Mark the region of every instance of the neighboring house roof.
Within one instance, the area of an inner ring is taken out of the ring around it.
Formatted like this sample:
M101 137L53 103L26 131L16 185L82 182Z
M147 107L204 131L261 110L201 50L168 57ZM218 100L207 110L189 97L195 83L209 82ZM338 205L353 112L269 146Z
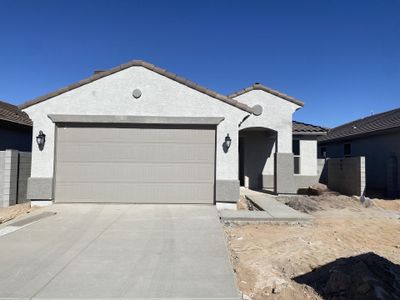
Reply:
M24 103L18 107L22 109L26 108L67 92L77 88L113 74L128 68L135 66L140 66L150 70L168 78L178 82L205 94L250 113L253 113L253 109L247 105L231 98L201 86L196 83L179 76L166 70L144 61L140 60L134 60L132 61L118 66L106 71L98 72L91 76L87 78L51 93L45 95Z
M296 104L300 106L304 106L304 102L288 95L278 91L270 88L259 83L255 83L255 84L249 87L236 92L228 96L231 98L234 98L250 91L255 90L261 90L269 93L288 101Z
M32 122L27 114L19 109L17 106L1 101L0 102L0 121L4 121L27 126L32 126Z
M356 120L334 128L329 130L326 136L319 138L319 142L325 142L344 139L347 139L360 136L374 134L387 130L396 128L400 128L400 108L392 110L360 119Z
M293 134L315 135L324 135L327 133L328 129L324 127L314 125L296 121L293 121L292 124L292 130Z

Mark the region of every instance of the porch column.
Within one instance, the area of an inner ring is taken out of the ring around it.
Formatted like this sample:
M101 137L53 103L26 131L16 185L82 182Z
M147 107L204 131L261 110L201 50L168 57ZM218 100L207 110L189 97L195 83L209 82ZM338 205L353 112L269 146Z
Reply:
M275 160L275 177L274 192L279 194L280 193L297 193L294 180L294 157L292 153L283 153L277 152L273 155L275 156L274 162Z

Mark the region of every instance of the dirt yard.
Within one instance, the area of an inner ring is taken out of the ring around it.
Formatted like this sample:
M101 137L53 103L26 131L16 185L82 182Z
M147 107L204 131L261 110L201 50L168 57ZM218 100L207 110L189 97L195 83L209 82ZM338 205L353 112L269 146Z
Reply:
M0 208L0 224L4 223L13 219L17 217L18 216L29 213L38 208L36 207L32 207L31 209L31 205L29 201L28 203L19 204L15 205L5 208Z
M359 199L330 193L325 193L319 196L304 196L280 197L280 201L300 211L309 213L315 217L313 223L306 225L271 224L234 226L225 228L239 287L245 299L400 299L400 200L389 201L373 199L369 201L369 207L360 203ZM240 203L242 210L245 205Z

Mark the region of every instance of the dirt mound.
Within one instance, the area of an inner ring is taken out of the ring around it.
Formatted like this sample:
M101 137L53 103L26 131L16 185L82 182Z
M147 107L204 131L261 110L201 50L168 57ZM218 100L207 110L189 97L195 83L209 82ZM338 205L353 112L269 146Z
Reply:
M389 299L400 299L400 266L395 264L380 256L371 252L356 256L347 258L341 258L316 269L309 273L292 279L298 283L305 284L312 287L325 299Z
M387 200L375 199L371 199L372 206L388 210L399 211L400 211L400 200Z
M318 211L333 209L340 209L351 208L354 210L360 209L362 206L358 199L354 197L350 197L342 195L325 193L318 196L307 196L303 195L289 196L279 196L275 199L291 207L296 210L307 213L310 213Z
M279 196L278 200L298 210L311 213L314 217L312 224L252 224L225 228L236 274L238 287L243 294L243 299L260 300L268 299L287 300L358 299L400 299L400 200L388 200L370 199L371 204L368 208L362 204L359 198L332 194L328 191L318 196Z
M19 204L4 208L0 208L0 224L7 222L17 217L17 216L29 213L34 210L38 208L35 207L31 208L31 206L30 202L27 203Z

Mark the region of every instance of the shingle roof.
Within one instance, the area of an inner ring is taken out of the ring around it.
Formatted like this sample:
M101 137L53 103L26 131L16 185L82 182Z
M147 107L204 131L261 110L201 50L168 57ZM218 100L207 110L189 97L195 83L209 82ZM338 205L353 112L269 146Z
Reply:
M19 106L22 109L26 108L54 97L72 90L87 84L115 73L134 66L140 66L150 70L168 78L178 82L205 94L250 113L252 113L253 109L245 104L226 96L201 86L196 83L179 76L166 70L144 61L140 60L135 60L118 66L106 71L100 72L78 82L72 84L66 87L60 89L56 91L37 98L30 101L26 102Z
M228 96L231 98L234 98L250 91L255 90L261 90L269 93L288 101L296 104L300 106L304 106L304 102L288 95L268 87L259 83L255 83L255 84L249 87L236 92Z
M32 122L29 117L26 113L21 111L17 106L1 101L0 102L0 120L28 126L32 126Z
M328 130L327 128L310 124L305 123L296 121L293 121L292 126L292 130L293 134L298 134L321 135L325 135Z
M360 119L356 120L334 128L329 130L327 135L319 139L320 142L324 142L355 137L362 136L362 135L378 133L385 130L397 128L400 128L400 108L392 110Z

